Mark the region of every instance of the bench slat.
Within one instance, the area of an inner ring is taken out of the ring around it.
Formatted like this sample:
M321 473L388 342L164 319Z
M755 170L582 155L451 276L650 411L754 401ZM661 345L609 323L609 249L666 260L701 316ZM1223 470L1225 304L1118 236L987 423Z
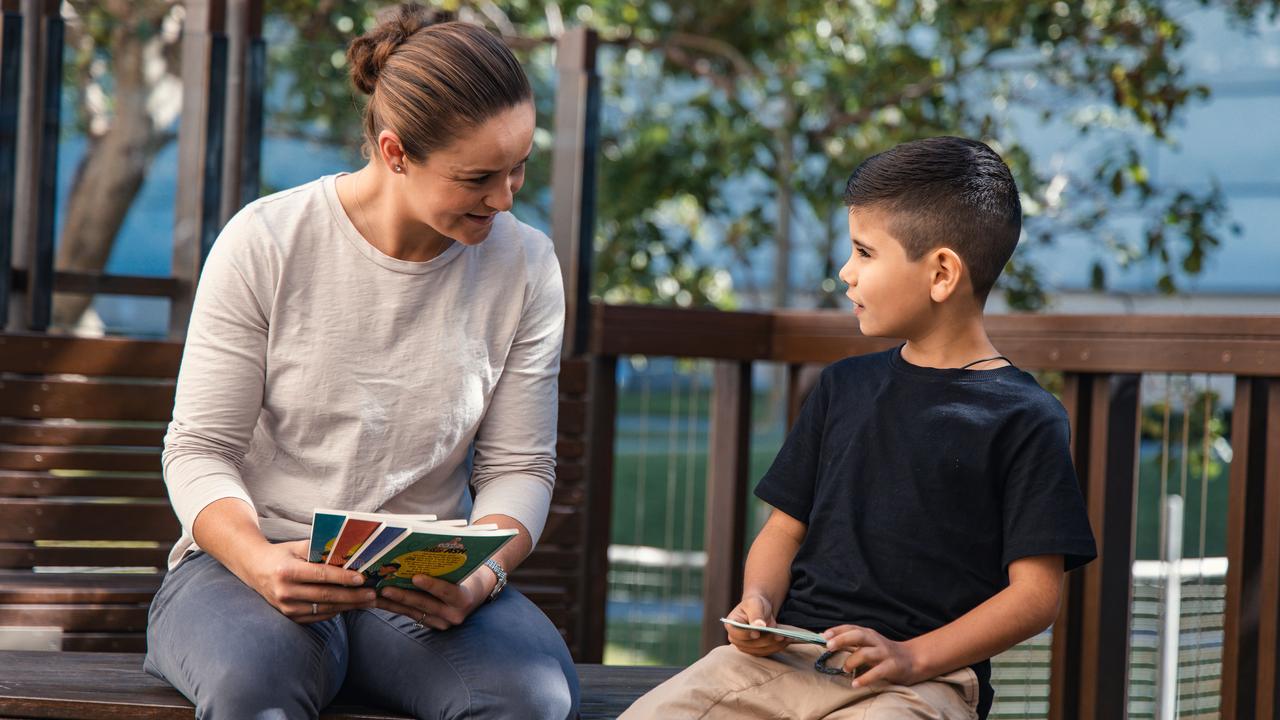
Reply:
M0 542L0 569L71 566L92 567L165 567L171 544L166 543L154 548L86 547L59 547L37 546L32 543ZM34 579L28 576L26 582Z
M155 501L137 501L129 504L51 499L6 499L0 505L0 541L63 540L125 540L174 541L180 536L180 526L168 503Z
M76 603L149 603L163 580L161 573L36 573L6 570L0 572L0 604L44 603L49 604Z
M0 605L0 626L39 627L58 627L66 631L145 631L147 623L148 603L132 605L83 604L69 605L43 604L22 604Z
M159 450L125 450L86 449L44 446L0 445L0 469L39 471L58 469L124 472L161 472L161 458Z
M121 653L146 653L146 637L145 632L104 632L82 633L65 632L62 636L62 650L70 652Z
M160 498L167 497L167 491L162 479L157 475L84 475L70 476L34 471L12 471L0 470L0 497L52 497L56 496Z
M0 444L63 446L130 446L161 447L167 425L155 423L151 426L122 424L98 421L80 421L73 424L28 420L0 419Z
M182 343L111 338L85 338L63 337L40 334L0 334L0 372L35 374L52 373L79 374L93 376L172 378L177 376L182 350Z
M68 418L92 420L168 421L171 417L174 401L174 383L130 383L93 380L75 381L45 379L36 380L18 379L2 379L0 383L0 416L19 418Z

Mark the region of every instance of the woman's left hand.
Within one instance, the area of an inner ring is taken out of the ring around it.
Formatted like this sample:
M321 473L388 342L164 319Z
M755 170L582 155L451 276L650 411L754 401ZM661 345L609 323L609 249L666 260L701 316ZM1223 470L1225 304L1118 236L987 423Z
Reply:
M416 575L411 579L417 590L394 587L383 588L379 593L376 606L381 609L402 614L425 626L438 630L445 630L463 623L469 615L488 598L482 573L477 572L460 584L454 584L425 575Z

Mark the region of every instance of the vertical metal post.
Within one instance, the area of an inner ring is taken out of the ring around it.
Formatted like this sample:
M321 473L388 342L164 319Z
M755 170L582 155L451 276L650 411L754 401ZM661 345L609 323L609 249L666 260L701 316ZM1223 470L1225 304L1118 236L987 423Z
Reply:
M1157 709L1156 715L1161 720L1175 720L1178 716L1178 672L1181 631L1181 574L1184 510L1183 498L1178 495L1170 495L1166 500L1164 512L1166 516L1165 558L1163 622L1161 630L1158 680Z
M179 167L176 199L172 273L180 287L171 304L169 337L180 340L185 336L200 270L219 228L220 202L225 91L226 39L224 33L226 0L188 0L182 43L183 110L179 128Z
M590 313L589 303L595 216L596 178L596 158L598 150L600 93L596 67L598 36L594 31L579 26L565 32L558 40L556 64L558 73L552 166L552 237L561 266L566 296L566 322L563 353L566 358L586 352Z
M23 18L18 0L3 0L0 9L4 14L0 18L0 330L7 326L13 273L12 268L14 232L15 172L18 137L18 113L22 48Z

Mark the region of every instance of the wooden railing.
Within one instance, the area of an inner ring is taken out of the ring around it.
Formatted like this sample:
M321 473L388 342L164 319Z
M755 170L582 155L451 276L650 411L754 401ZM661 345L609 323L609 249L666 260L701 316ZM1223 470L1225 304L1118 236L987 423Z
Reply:
M993 316L986 322L993 344L1022 368L1063 372L1062 398L1073 427L1073 455L1099 548L1099 559L1071 575L1053 635L1050 669L1050 718L1125 718L1130 629L1140 377L1149 373L1211 373L1235 376L1229 481L1226 598L1221 694L1221 718L1273 718L1278 707L1280 659L1280 317L1034 316ZM752 401L752 363L782 363L787 369L790 418L806 389L807 368L894 346L895 341L861 336L852 314L834 312L743 313L597 305L594 309L591 337L588 484L584 546L589 588L584 615L584 648L597 658L604 644L604 598L612 502L613 441L619 357L630 355L706 359L714 362L707 475L703 649L723 643L723 631L712 620L734 605L741 591Z

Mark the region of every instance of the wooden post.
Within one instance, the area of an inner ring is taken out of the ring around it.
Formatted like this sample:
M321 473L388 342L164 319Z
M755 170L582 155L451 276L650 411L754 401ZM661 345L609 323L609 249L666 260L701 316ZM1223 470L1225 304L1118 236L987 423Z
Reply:
M224 33L226 0L188 0L182 41L183 109L179 127L178 172L176 199L172 273L180 288L171 305L170 337L181 341L185 336L200 271L219 227L223 135L227 41Z
M14 231L15 169L18 140L18 114L22 49L23 18L18 0L4 0L0 5L0 76L0 329L7 328L13 273L12 268Z
M561 266L566 298L565 357L573 357L584 353L588 345L587 333L590 321L590 290L595 214L596 173L599 127L599 82L596 72L598 37L594 30L575 26L558 39L556 61L558 77L552 162L552 237Z
M1280 715L1280 379L1272 378L1265 382L1259 381L1260 388L1255 397L1265 418L1261 420L1262 429L1261 456L1252 458L1260 465L1263 500L1258 601L1259 613L1257 639L1258 645L1256 707L1255 718L1274 718Z
M1100 556L1081 571L1070 574L1065 598L1053 632L1049 717L1053 720L1121 720L1126 717L1129 644L1129 623L1132 588L1134 502L1136 483L1140 376L1128 374L1066 374L1063 400L1071 417L1073 456Z
M1221 716L1223 720L1255 718L1258 686L1260 599L1264 526L1265 480L1267 433L1267 387L1276 383L1263 378L1237 377L1232 415L1232 461L1230 465L1227 518L1227 565L1221 691Z
M587 459L582 547L583 556L580 581L581 611L579 621L581 657L576 658L577 662L602 663L605 640L608 561L613 503L614 442L617 404L617 355L593 354L590 359L586 441Z
M719 361L715 365L711 408L708 453L705 540L706 562L703 580L703 613L701 631L701 649L703 654L726 642L724 626L717 621L736 605L742 594L747 489L750 458L750 438L752 407L751 362Z

